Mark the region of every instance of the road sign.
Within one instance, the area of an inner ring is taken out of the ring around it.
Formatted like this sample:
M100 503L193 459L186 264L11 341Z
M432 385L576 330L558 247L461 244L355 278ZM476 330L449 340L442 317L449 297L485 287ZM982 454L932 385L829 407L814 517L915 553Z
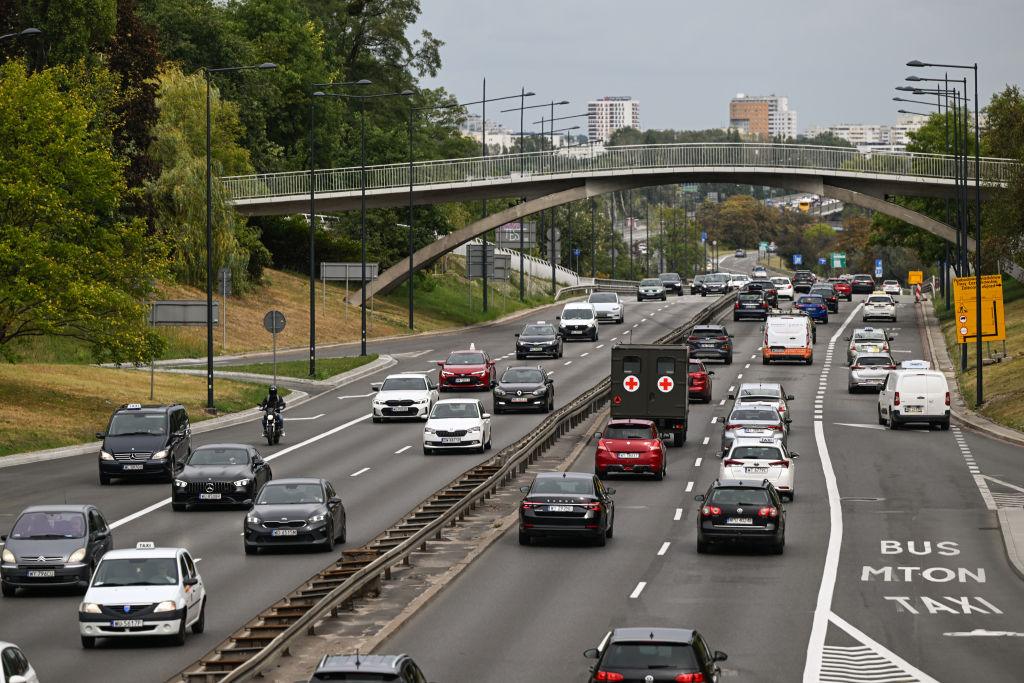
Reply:
M828 260L824 257L819 257L818 260L818 264L823 266L827 264Z
M263 326L268 332L275 333L279 333L285 328L286 322L285 316L282 312L275 310L271 310L266 313L263 320Z
M487 273L488 279L497 280L503 280L508 279L511 266L511 254L495 254L495 247L491 244L487 244ZM467 249L467 278L483 278L483 244L468 244Z
M186 325L205 326L207 322L207 302L203 300L166 300L166 301L153 301L150 306L149 323L153 325ZM213 323L219 322L219 301L213 301Z
M707 232L702 230L701 234L701 238L700 239L702 243L707 242L708 236Z
M910 285L923 284L923 271L908 271L907 284Z
M800 254L793 254L791 258L793 265L797 266L803 264L802 255Z
M1001 275L986 275L981 277L981 297L982 301L981 312L981 341L1001 341L1006 339L1006 334ZM958 343L969 343L977 340L978 329L976 319L976 279L972 277L953 278L954 308L956 312L958 324L956 331Z
M883 264L882 259L875 259L874 268L874 277L879 278L883 276Z
M634 375L627 375L623 380L623 386L627 392L631 393L635 392L639 389L640 385L639 379Z
M661 376L657 382L658 389L663 393L667 393L671 392L674 387L674 381L671 377L667 376Z
M360 282L362 275L362 262L321 262L320 264L322 281L333 281ZM375 263L366 263L366 274L367 282L378 278L379 264Z
M830 254L831 264L831 268L846 268L846 252L833 252Z
M522 233L523 249L530 249L536 246L536 222L511 222L499 226L496 230L496 243L498 247L518 250L520 247L520 233Z
M581 255L581 249L577 248L574 248L573 251L573 255L578 257L579 256Z

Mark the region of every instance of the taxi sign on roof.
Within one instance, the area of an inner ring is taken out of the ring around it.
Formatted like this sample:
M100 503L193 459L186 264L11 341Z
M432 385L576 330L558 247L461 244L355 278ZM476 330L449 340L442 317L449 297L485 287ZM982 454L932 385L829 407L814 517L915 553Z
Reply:
M153 549L156 547L154 542L137 542L136 549Z
M141 409L141 406L142 407L140 403L130 403L126 405L127 410L128 409L134 410Z

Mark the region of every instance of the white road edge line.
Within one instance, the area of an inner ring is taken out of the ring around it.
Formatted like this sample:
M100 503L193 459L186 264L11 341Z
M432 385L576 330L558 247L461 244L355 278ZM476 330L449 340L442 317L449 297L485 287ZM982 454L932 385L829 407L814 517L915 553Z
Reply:
M314 416L300 417L293 417L289 416L288 419L289 422L296 421L315 420L325 415L325 413L322 413Z
M632 599L638 598L646 586L646 582L640 581L629 597Z
M370 470L372 468L368 467L365 467L351 474L350 477L356 477Z

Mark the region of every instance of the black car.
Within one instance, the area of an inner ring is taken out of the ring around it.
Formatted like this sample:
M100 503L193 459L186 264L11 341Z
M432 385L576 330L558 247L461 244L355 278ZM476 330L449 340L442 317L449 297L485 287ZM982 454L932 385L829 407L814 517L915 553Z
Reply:
M253 446L242 444L211 444L202 446L194 450L172 483L172 508L176 511L187 510L189 506L204 505L223 505L228 504L251 505L256 493L266 483L272 479L272 470Z
M253 554L263 547L300 546L316 546L325 551L330 551L336 542L345 542L347 534L345 509L341 499L327 480L318 478L289 478L269 481L258 492L254 505L246 515L243 526L244 546L246 554Z
M84 587L88 585L94 568L104 554L113 548L112 534L103 516L97 508L91 505L39 505L26 508L18 517L8 535L0 537L5 543L0 571L0 585L4 597L14 596L18 587L29 588L60 586Z
M678 295L682 295L685 284L680 275L674 272L667 272L658 274L658 278L667 291L673 291Z
M794 291L798 293L808 293L813 286L816 280L814 274L806 270L799 270L794 273L792 280Z
M778 291L776 285L769 280L763 279L756 279L746 284L740 291L760 291L764 293L766 302L773 308L778 308Z
M756 291L742 291L738 294L734 305L733 316L733 320L736 321L747 318L751 318L763 321L767 319L770 308L763 292L754 290Z
M108 485L113 478L161 478L170 480L191 452L191 428L187 413L183 405L146 405L133 403L121 405L113 414L105 432L96 432L96 437L102 441L99 457L99 480L101 485Z
M611 497L616 491L612 488L606 488L594 473L574 472L545 472L537 474L531 486L521 487L521 491L526 494L520 505L519 524L519 544L528 546L535 537L581 537L589 539L599 546L605 546L607 538L613 537L614 525L614 502Z
M713 273L705 276L701 284L701 289L700 294L705 297L708 294L725 294L731 291L729 275L724 273Z
M714 480L706 494L695 497L702 505L698 519L697 553L706 553L714 544L745 543L769 546L774 554L783 554L785 541L785 510L781 503L781 497L771 482L766 479L758 480L754 476L749 480L734 480L730 479Z
M733 357L733 345L732 341L733 335L729 334L724 326L718 325L696 325L691 331L686 342L689 349L690 358L714 359L723 360L727 365L732 363Z
M857 294L870 294L875 291L875 283L873 277L869 274L855 274L852 279L851 283L852 293Z
M719 681L721 673L718 663L727 659L727 655L719 650L712 651L700 633L691 629L655 627L616 628L608 633L599 647L584 651L584 657L598 660L591 670L589 682L608 681L619 681L623 683L642 683L692 681Z
M522 331L516 334L516 358L521 360L531 356L542 356L554 358L561 358L563 353L563 341L555 325L544 322L526 324Z
M405 654L395 655L327 655L322 658L308 683L317 683L321 681L392 681L396 683L426 683L427 679L412 658Z
M812 287L809 293L812 295L819 295L823 297L830 313L838 313L839 299L838 293L831 284L820 284Z
M703 283L707 276L703 274L695 275L691 281L689 286L691 295L694 295L703 293Z
M554 388L550 373L538 366L536 367L509 367L502 374L493 392L493 412L497 414L517 410L534 410L542 412L548 412L554 409Z

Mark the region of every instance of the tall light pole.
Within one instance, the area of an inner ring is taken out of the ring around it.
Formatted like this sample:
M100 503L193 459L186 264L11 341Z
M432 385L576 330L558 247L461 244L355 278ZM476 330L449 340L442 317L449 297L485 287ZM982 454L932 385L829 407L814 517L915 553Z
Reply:
M29 27L19 31L0 35L0 43L15 40L22 38L30 38L37 37L43 33L43 31L37 28Z
M207 412L214 412L213 341L213 239L212 216L212 162L211 139L211 74L250 70L272 70L277 68L274 63L266 62L257 65L212 68L203 67L206 84L206 108L205 115L206 121L205 142L206 150L206 250L207 284L206 289L207 305Z
M556 235L555 216L555 209L551 208L549 213L551 226L551 243L549 248L551 263L551 275L552 297L557 292L556 265L558 258L558 252L559 242ZM579 129L579 125L555 130L552 123L550 134L552 142L552 155L554 155L554 149L553 142L555 133L561 133Z
M317 98L325 96L323 92L315 89L323 87L344 87L352 85L370 85L372 81L365 79L340 83L314 83L310 99L309 140L309 196L310 204L309 215L309 295L310 299L309 326L309 376L314 378L316 371L316 307L315 284L316 277L315 258L315 219L316 215L315 200L315 107Z

